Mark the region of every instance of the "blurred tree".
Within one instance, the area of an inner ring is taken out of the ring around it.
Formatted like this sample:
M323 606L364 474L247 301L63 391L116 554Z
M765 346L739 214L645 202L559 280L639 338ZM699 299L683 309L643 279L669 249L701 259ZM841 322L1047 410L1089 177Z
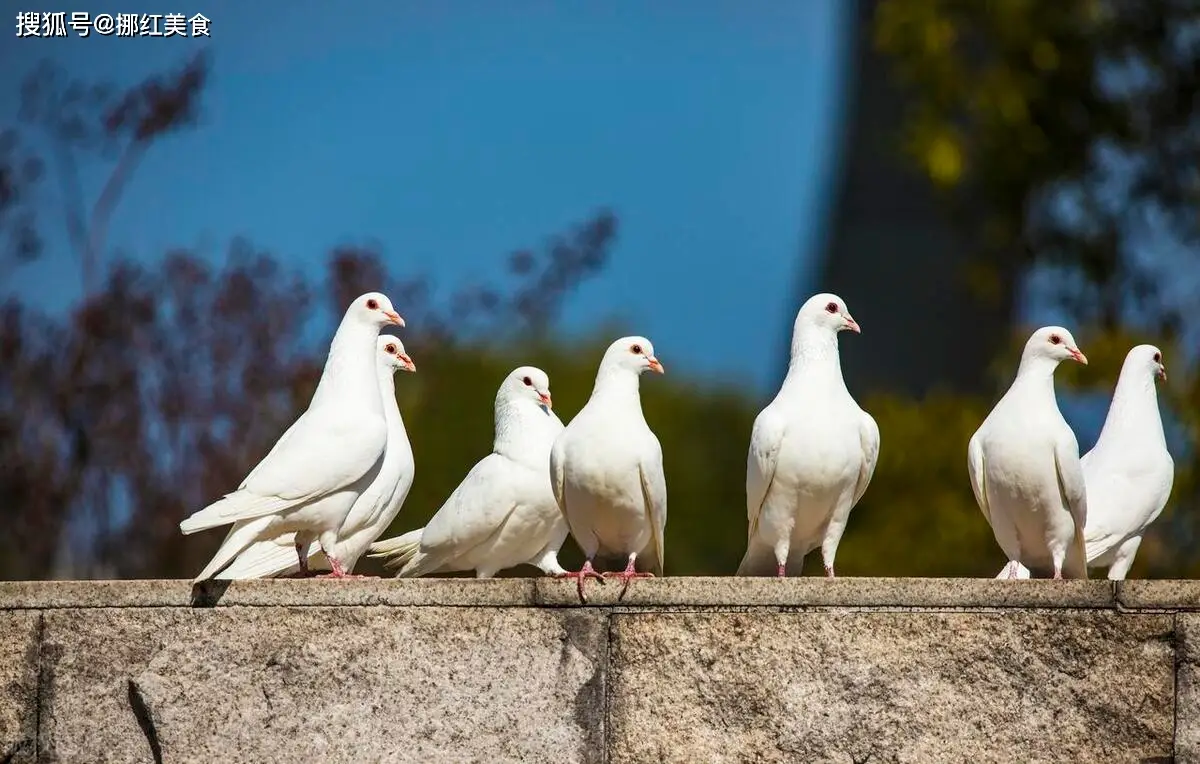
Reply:
M65 229L79 259L83 293L88 296L95 288L106 241L108 223L123 191L147 150L161 137L196 124L209 71L208 56L202 51L173 72L154 75L123 92L106 83L90 83L71 77L59 66L44 60L24 81L21 88L20 118L26 125L34 127L49 147L62 198ZM115 162L94 202L88 205L79 172L79 157L90 154ZM4 209L5 170L13 160L0 142L0 214ZM41 163L27 158L21 163L23 184L30 185L40 174ZM32 230L32 221L25 216L26 225L15 228L21 241L32 242L24 232ZM27 244L16 253L28 258L36 254L37 248Z
M202 566L220 538L183 538L178 532L178 520L234 486L263 455L309 400L324 362L324 344L311 342L308 322L316 297L326 297L336 315L360 292L380 288L394 295L414 328L429 326L406 343L417 358L429 354L415 383L401 386L419 455L429 454L420 484L445 494L490 443L492 387L527 352L515 338L547 336L566 294L602 266L616 234L616 217L604 211L568 234L551 240L543 252L522 252L510 283L458 290L445 308L429 302L427 280L389 278L379 252L346 247L331 254L327 290L319 290L297 273L286 273L274 258L243 241L233 242L225 267L216 269L191 252L172 252L156 267L114 262L105 283L71 316L65 317L11 300L5 306L0 336L0 502L9 517L0 562L0 576L41 578L52 575L185 576ZM463 416L463 401L480 401L478 416ZM473 338L466 330L488 326L499 328ZM460 437L474 429L480 434L473 440Z
M1033 299L1061 307L1076 325L1093 362L1086 370L1063 369L1063 379L1105 406L1125 351L1139 340L1162 345L1172 369L1172 382L1162 397L1179 434L1173 443L1178 472L1172 506L1196 507L1196 445L1200 440L1194 346L1200 335L1200 262L1195 249L1200 240L1200 111L1200 3L1195 0L1066 0L1054 3L1021 0L872 0L874 40L887 59L907 105L893 142L937 194L944 213L969 245L961 254L980 299L1010 282L1009 273L1023 273ZM1169 511L1142 549L1134 573L1178 574L1200 570L1189 548L1196 535L1195 512ZM997 384L1007 384L1025 336L1022 329L992 368ZM912 467L935 487L941 457L934 448ZM919 438L920 422L900 423L894 432L880 422L886 443ZM960 463L962 452L944 454ZM965 472L954 478L965 486Z

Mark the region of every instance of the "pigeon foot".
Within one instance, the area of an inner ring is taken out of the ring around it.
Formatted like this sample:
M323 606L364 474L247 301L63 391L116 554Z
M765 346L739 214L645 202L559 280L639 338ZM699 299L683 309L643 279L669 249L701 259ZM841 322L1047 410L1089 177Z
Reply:
M601 584L605 584L604 577L593 568L590 560L586 560L580 571L576 572L566 571L555 575L556 578L575 579L577 583L577 590L581 603L586 604L588 600L587 599L584 592L584 583L586 579L590 577L594 578Z
M371 578L368 576L348 573L340 562L334 558L327 555L328 560L331 566L331 573L321 574L315 578L330 579L360 579Z
M825 566L824 568L826 577L830 579L835 578L834 568L831 566Z
M619 572L609 572L602 575L606 578L612 577L621 580L623 585L618 600L623 599L629 587L632 580L639 578L653 578L654 574L647 572L640 572L635 569L635 563L633 558L631 557L624 570Z
M782 578L786 577L786 565L782 563L777 565L777 577Z

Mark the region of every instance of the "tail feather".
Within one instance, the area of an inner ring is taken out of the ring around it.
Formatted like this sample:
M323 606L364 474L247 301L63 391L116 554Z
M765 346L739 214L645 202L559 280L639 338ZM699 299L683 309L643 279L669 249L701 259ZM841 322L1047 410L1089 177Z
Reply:
M292 573L299 571L299 563L294 543L294 534L290 534L271 540L254 542L248 547L227 567L214 577L218 579L234 580L264 578ZM320 544L314 541L309 547L308 558L311 567L319 567Z
M273 517L263 517L239 525L232 530L207 566L193 581L200 581L210 579L227 565L241 552L257 540L261 533L265 531L274 519Z
M387 569L394 569L403 567L416 556L419 550L423 528L404 533L400 536L375 542L369 546L369 556L373 558L384 558L384 564Z
M1077 524L1075 533L1071 544L1068 548L1063 571L1064 577L1084 580L1088 579L1086 547L1083 528Z
M180 523L180 530L185 535L236 522L256 519L285 510L299 503L295 500L284 499L274 496L261 496L244 491L238 491L228 495L191 515Z
M769 576L777 574L777 567L774 552L770 547L755 538L749 540L746 552L736 572L736 576Z

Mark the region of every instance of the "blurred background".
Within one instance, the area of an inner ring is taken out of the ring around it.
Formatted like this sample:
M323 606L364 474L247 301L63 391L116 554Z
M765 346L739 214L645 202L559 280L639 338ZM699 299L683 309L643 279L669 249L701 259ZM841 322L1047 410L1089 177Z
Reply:
M669 373L642 382L645 415L663 444L670 501L667 574L732 574L745 547L745 457L752 420L782 380L794 311L814 291L837 291L864 329L841 340L848 388L879 423L883 447L872 485L852 516L837 557L839 575L994 576L1005 561L973 499L966 468L966 441L1009 382L1028 331L1046 322L1068 325L1092 363L1058 371L1059 400L1085 451L1096 441L1124 352L1141 340L1162 346L1170 376L1159 395L1177 472L1172 499L1142 545L1131 577L1186 577L1199 573L1197 447L1200 436L1200 110L1200 0L741 0L737 2L357 2L337 11L312 1L208 4L182 10L209 18L209 37L14 36L0 47L0 424L0 578L191 577L205 564L225 532L180 536L178 521L237 485L308 402L337 319L355 294L386 290L409 324L401 334L420 372L397 377L397 395L418 462L414 487L388 536L423 524L490 444L494 391L509 368L533 362L550 373L556 410L565 421L586 402L603 347L622 333L649 335ZM120 11L159 14L178 10L126 1ZM564 565L580 559L568 540Z

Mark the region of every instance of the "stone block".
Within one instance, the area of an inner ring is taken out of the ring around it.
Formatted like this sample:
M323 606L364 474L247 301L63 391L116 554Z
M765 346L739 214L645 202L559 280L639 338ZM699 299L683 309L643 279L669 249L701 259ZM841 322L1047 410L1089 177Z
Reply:
M0 706L0 762L24 764L35 762L37 727L38 641L40 613L29 611L0 612Z
M610 762L973 762L1106 762L1169 761L1172 754L1174 691L1174 633L1171 615L1068 611L1027 612L853 612L614 614L610 650Z
M1177 672L1175 752L1179 763L1200 762L1200 613L1181 613L1176 616L1177 628Z
M603 760L607 651L606 619L602 612L492 608L376 608L303 607L137 608L46 611L43 636L41 750L44 761L130 762L291 761L354 762L589 762Z

